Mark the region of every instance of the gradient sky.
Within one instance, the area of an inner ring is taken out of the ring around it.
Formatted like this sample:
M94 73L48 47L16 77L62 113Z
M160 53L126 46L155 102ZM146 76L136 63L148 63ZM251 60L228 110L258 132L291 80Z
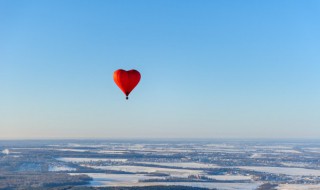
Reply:
M320 1L270 0L266 1L158 0L115 0L101 1L65 0L31 1L0 0L0 139L17 138L320 138ZM143 76L139 85L132 93L128 102L114 83L112 77L113 72L118 68L139 70Z

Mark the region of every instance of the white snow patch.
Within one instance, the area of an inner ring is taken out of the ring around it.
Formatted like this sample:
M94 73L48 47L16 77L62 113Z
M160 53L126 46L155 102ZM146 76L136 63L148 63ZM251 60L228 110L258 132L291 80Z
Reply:
M164 179L163 177L159 177L147 176L140 174L114 174L96 173L70 173L70 175L77 175L84 174L89 176L94 179L90 183L91 186L125 186L125 184L131 184L131 186L133 186L139 183L139 180L154 179Z
M306 148L305 150L309 152L316 153L320 153L320 148L319 148L313 147L315 148Z
M281 184L276 188L279 190L319 190L320 188L320 184L313 185L307 184Z
M320 176L320 170L307 169L301 168L296 168L278 167L266 167L244 166L240 166L242 167L237 167L243 169L256 171L261 172L271 173L276 174L282 174L294 176L303 176L301 175L308 176Z
M262 158L263 157L261 153L255 153L251 155L250 158Z
M285 153L289 153L300 154L302 153L296 150L291 150L281 149L280 150L276 150L273 152Z
M301 162L281 162L282 165L290 167L306 167L310 166L310 164Z
M205 174L201 171L197 170L179 169L161 168L155 167L135 166L123 166L125 165L117 166L97 166L83 165L81 166L90 167L96 169L110 170L121 171L136 173L144 172L149 173L155 173L155 172L168 174L173 177L187 177L190 175L196 175Z
M67 162L77 163L86 162L125 162L128 160L126 159L119 159L103 158L73 158L64 157L60 158L57 158L57 160Z
M150 164L160 166L176 167L187 168L197 169L210 168L218 168L220 167L214 164L197 163L195 162L170 162L166 163L152 162L136 162L134 163L145 164Z
M49 166L49 169L47 170L55 172L60 171L76 171L76 168L74 168L66 166Z
M101 151L97 151L97 153L106 154L121 154L128 153L128 151L118 150L99 150Z
M162 185L166 186L173 185L197 187L210 188L216 188L220 190L254 190L262 184L260 183L218 183L196 182L139 182L139 180L152 179L163 179L163 177L157 177L147 176L139 174L114 174L94 173L70 173L70 175L79 175L84 174L89 176L93 178L93 180L90 184L90 186L101 187L120 186L124 187L137 186L153 186Z
M221 180L251 180L252 178L252 176L235 175L207 175L205 176L212 179Z
M65 148L61 149L56 149L54 150L61 151L67 151L80 152L86 152L90 150L82 149L73 149L69 148L71 149Z
M4 149L2 152L2 153L7 155L11 153L10 152L9 149Z

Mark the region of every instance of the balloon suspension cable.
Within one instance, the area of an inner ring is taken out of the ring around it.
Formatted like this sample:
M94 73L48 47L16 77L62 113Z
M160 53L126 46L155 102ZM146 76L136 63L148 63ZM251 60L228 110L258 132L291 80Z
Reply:
M130 97L126 96L126 100L130 99L128 98Z

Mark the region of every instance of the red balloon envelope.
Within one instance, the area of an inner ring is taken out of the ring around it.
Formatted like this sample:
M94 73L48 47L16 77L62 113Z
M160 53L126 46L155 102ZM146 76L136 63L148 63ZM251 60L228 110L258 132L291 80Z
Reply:
M140 73L136 70L132 70L126 71L121 69L114 71L113 77L114 81L117 85L124 93L126 95L126 99L128 99L128 97L131 92L138 84L141 78L141 77Z

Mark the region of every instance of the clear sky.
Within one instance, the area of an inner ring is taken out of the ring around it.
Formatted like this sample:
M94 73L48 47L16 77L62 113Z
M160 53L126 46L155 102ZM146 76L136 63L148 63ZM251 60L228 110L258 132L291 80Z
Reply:
M36 1L0 0L0 139L15 138L320 138L320 1L290 0L247 1L179 0L96 0L60 0ZM130 100L126 101L124 95L113 82L112 75L115 69L138 69L143 76L140 83L130 96Z

